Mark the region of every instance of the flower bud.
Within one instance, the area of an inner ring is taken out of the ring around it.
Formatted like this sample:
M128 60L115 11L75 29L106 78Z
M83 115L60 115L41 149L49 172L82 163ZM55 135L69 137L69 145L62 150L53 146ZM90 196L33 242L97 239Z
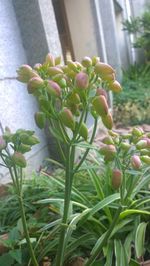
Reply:
M106 98L107 101L108 98L107 94L106 90L105 90L101 88L97 88L96 93L97 96L102 95Z
M31 146L39 143L39 139L35 136L33 135L31 136L26 133L22 133L20 136L21 143L29 145L31 145Z
M140 169L141 165L141 161L139 156L137 155L133 155L131 158L131 163L132 167L136 170Z
M37 62L34 66L34 69L38 71L38 69L39 71L42 66L42 64L38 63Z
M25 168L26 166L26 160L22 153L18 152L14 152L14 153L11 158L12 158L13 162L18 166L22 168Z
M71 60L68 60L67 63L68 68L73 71L76 72L77 72L77 67L76 63Z
M92 66L92 61L90 57L85 56L82 61L83 62L81 62L84 67L87 67Z
M88 136L88 130L85 123L82 123L79 130L79 135L84 138L85 142L87 140Z
M68 108L64 108L59 114L60 119L64 125L72 130L76 129L75 128L75 123L74 118L72 113Z
M30 145L25 144L21 143L19 147L18 151L24 154L25 153L30 151L31 149Z
M144 132L143 132L142 128L140 128L134 127L132 130L132 134L136 136L137 137L138 137L142 136Z
M57 56L59 57L55 57L55 65L60 65L61 61L61 56Z
M146 149L141 149L140 151L140 155L150 155L150 151Z
M98 115L99 114L100 116L104 116L108 114L108 106L105 96L101 95L96 97L95 97L92 102L92 104L94 108Z
M4 136L0 136L0 152L4 149L6 148L6 142L3 137Z
M58 74L63 74L63 72L61 68L54 66L56 67L49 67L47 70L48 75L53 76L57 75Z
M99 62L95 65L95 73L101 75L108 75L114 73L115 73L114 69L109 65L105 63Z
M29 94L33 94L36 90L37 89L41 88L44 84L43 78L42 80L40 77L34 77L30 79L28 84L27 89Z
M121 186L122 182L122 172L118 169L114 169L112 172L112 187L115 189L117 189Z
M145 140L139 140L136 144L136 148L140 150L146 148L147 146L147 141Z
M115 80L115 74L113 73L105 75L100 75L103 80L109 82L109 83L113 83Z
M94 56L93 58L92 56L92 65L94 66L100 61L100 57L98 57Z
M48 80L47 83L46 89L49 95L51 96L60 97L61 93L61 89L59 85L55 82L51 80Z
M144 156L140 156L140 159L145 163L148 165L150 165L150 157L146 155Z
M115 132L111 130L108 131L108 132L110 136L115 137L115 138L118 137L118 133Z
M122 91L122 88L119 82L118 81L114 81L114 82L109 84L109 89L113 92L118 93Z
M131 145L130 144L126 142L122 142L120 145L121 149L127 152L131 147Z
M28 65L22 65L17 71L18 75L17 80L18 80L24 83L28 83L30 79L34 77L38 77L38 74Z
M68 97L68 99L67 99L70 103L79 104L80 102L80 98L78 94L74 92L72 92Z
M111 130L113 126L113 119L111 113L109 113L106 115L101 117L102 121L104 125L107 129Z
M40 129L43 129L45 127L46 119L45 113L41 112L36 112L34 116L36 124Z
M114 145L106 145L100 148L100 154L104 155L105 156L105 160L108 161L112 161L115 157L116 153L116 149Z
M49 53L48 53L45 60L45 63L49 65L50 66L55 66L55 60L53 56Z
M111 136L107 136L103 138L102 142L105 144L111 145L112 144L113 146L114 143L113 138L112 140Z
M77 88L82 89L83 89L83 90L88 88L89 84L89 78L87 74L83 72L81 72L77 74L75 78Z

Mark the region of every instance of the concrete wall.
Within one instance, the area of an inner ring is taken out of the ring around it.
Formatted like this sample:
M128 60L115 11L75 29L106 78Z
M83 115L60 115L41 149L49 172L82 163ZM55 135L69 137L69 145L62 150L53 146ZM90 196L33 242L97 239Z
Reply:
M29 162L27 172L30 173L34 170L38 170L45 156L48 156L47 143L44 133L36 127L33 116L37 109L37 105L35 99L27 94L26 87L16 80L16 70L21 64L30 63L32 65L38 61L42 61L49 50L55 55L61 54L61 48L59 40L53 8L50 1L42 0L42 2L39 0L39 5L37 0L26 0L28 1L20 0L11 1L9 0L0 0L0 49L1 53L0 56L0 120L3 126L3 127L8 126L14 131L19 128L31 129L35 131L41 142L40 144L36 145L28 155ZM0 166L0 183L8 182L9 178L8 174ZM37 23L39 18L39 24Z
M76 60L80 60L85 56L93 56L98 54L98 49L96 39L96 30L94 23L94 19L92 15L91 5L90 0L75 0L77 1L71 0L64 0L69 27L71 35L71 37L74 53Z

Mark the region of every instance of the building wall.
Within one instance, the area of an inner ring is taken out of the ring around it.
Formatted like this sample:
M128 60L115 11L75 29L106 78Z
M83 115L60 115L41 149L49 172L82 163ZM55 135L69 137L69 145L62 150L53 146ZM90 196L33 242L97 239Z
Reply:
M49 1L43 0L41 6L41 1L39 0L40 4L39 5L37 0L26 1L22 0L16 1L4 0L0 0L0 57L0 121L3 127L8 126L14 131L19 128L33 129L40 140L40 144L36 145L31 152L27 155L28 161L28 166L27 171L28 175L34 170L38 170L45 156L48 156L47 143L44 133L36 127L33 116L38 108L34 97L28 95L25 85L22 84L16 80L16 70L20 65L28 63L33 64L38 61L42 61L49 50L55 55L61 55L61 48L58 35L55 18L50 0ZM0 171L0 183L8 182L9 178L8 174L1 166ZM39 17L40 25L36 24Z

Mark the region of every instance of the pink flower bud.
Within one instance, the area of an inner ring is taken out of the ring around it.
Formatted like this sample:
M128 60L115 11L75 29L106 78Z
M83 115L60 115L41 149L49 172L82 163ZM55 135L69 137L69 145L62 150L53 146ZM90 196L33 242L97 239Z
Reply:
M114 169L112 172L112 186L114 189L118 189L121 185L122 181L122 172L118 169Z
M106 145L100 148L100 153L105 156L105 160L108 161L112 161L114 158L116 154L116 149L114 145Z
M114 81L114 82L109 84L109 89L113 92L118 93L122 91L122 88L119 82L118 81Z
M6 142L3 137L4 136L0 136L0 152L4 149L6 148Z
M89 84L89 78L87 74L83 72L81 72L77 74L75 78L77 88L82 89L87 89Z
M64 125L72 130L76 129L75 128L75 121L72 113L68 108L64 108L59 114L60 119Z
M41 88L44 84L44 80L42 79L38 76L39 77L34 77L30 79L28 84L27 89L29 94L33 94L37 89Z
M114 73L115 73L114 69L109 65L105 63L99 62L95 65L95 73L101 75L108 75Z
M104 116L108 114L108 106L105 96L101 95L96 97L95 97L92 102L92 104L94 108L98 115L99 114L100 116Z
M38 74L28 65L22 65L17 71L18 75L17 80L18 80L24 83L28 83L30 79L34 77L38 77Z
M34 66L34 69L38 71L42 66L42 64L38 63L37 62Z
M141 161L139 156L137 155L133 155L131 158L131 163L132 167L136 170L140 169L141 165Z
M106 90L105 90L101 88L97 88L96 93L97 96L101 95L105 96L106 100L108 99L107 93Z
M104 125L107 129L111 130L113 126L113 119L111 113L109 113L105 116L100 117L102 118L102 121Z
M48 80L47 83L46 89L49 95L51 96L60 97L61 93L61 89L59 85L55 82L51 80Z
M49 53L46 55L45 63L49 65L50 66L55 66L55 60L53 56Z

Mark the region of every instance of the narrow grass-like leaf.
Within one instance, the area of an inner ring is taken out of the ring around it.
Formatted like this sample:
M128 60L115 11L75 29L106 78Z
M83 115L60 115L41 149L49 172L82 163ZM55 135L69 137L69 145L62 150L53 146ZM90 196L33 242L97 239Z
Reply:
M112 241L110 241L107 246L107 248L106 261L105 266L112 266L113 256L113 251L114 245Z
M135 242L135 246L136 254L137 258L139 258L144 255L144 249L145 235L147 223L143 222L141 223L140 223L136 231Z
M127 216L134 214L143 214L150 215L150 212L146 211L139 210L135 209L128 209L120 213L120 219L122 219L126 217Z

